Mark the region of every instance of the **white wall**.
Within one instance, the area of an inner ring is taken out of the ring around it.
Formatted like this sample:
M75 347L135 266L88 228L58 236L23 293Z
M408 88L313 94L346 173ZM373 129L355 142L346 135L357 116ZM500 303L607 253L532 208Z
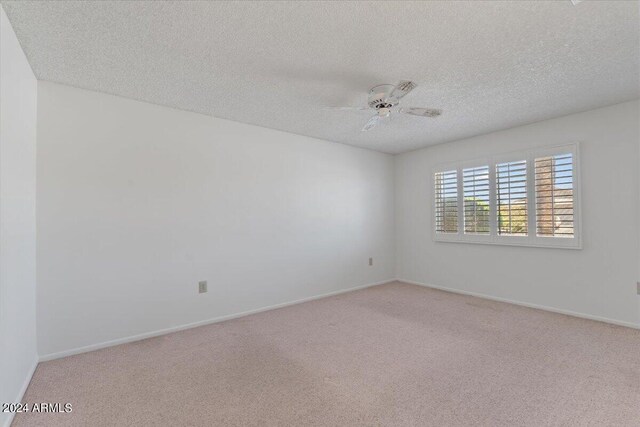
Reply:
M340 290L394 278L394 187L393 156L384 154L46 82L39 82L38 127L38 336L41 355L47 355ZM198 280L208 280L209 292L200 296L197 291ZM368 257L374 257L374 266L368 267Z
M635 289L638 271L640 211L639 202L639 102L634 101L458 141L403 154L396 157L396 219L397 277L405 280L490 296L608 319L632 325L640 325L640 306ZM495 154L533 147L568 143L580 141L582 193L583 250L553 249L436 242L432 240L431 227L433 192L430 184L434 165L446 162L479 158L486 152Z
M36 337L36 297L35 293L36 277L35 259L36 251L35 201L36 189L36 120L37 82L27 61L3 9L0 6L0 402L16 402L20 400L37 362ZM9 413L0 413L0 425L8 425L10 417Z

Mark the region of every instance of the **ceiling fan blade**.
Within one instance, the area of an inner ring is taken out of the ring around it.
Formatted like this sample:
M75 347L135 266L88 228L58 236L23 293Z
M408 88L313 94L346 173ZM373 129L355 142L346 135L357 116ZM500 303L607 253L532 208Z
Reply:
M402 80L395 86L390 95L390 97L394 98L399 100L413 90L418 85L411 81L406 80Z
M383 118L379 115L377 114L373 116L372 116L362 129L363 132L371 129L377 125L381 120Z
M339 106L337 107L326 107L322 108L325 110L336 111L356 111L367 110L371 108L369 107L365 107L345 106Z
M399 108L399 112L407 114L419 116L424 117L436 117L442 115L442 110L437 109L425 108L411 107L406 108Z

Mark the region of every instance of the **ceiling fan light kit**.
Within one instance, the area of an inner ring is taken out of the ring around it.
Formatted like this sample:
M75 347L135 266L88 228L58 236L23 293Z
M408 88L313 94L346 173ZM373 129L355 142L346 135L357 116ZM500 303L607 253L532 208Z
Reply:
M400 108L399 105L401 99L417 87L417 83L407 80L402 80L397 85L387 84L383 84L377 85L370 89L368 97L368 107L336 107L330 109L345 110L373 110L375 113L369 120L362 129L362 131L367 131L373 128L377 125L384 119L391 117L392 114L401 113L430 118L436 117L443 113L438 109L413 107Z

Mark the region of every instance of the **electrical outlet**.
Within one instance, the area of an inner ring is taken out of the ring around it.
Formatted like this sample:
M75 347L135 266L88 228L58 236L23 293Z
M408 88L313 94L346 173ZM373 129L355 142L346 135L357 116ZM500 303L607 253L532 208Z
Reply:
M371 256L369 259L369 266L372 266L373 264L373 259Z
M199 293L206 293L207 291L207 281L200 281L199 284Z

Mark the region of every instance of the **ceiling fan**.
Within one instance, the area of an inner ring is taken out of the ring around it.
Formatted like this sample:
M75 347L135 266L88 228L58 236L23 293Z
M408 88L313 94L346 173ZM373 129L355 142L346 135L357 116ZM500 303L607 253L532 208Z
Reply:
M384 120L397 112L416 116L432 118L441 115L442 111L438 109L413 107L399 107L400 100L417 86L413 81L403 80L396 85L386 84L377 85L370 89L368 97L368 106L364 107L328 107L332 110L372 110L376 112L369 120L362 129L362 131L368 131Z

